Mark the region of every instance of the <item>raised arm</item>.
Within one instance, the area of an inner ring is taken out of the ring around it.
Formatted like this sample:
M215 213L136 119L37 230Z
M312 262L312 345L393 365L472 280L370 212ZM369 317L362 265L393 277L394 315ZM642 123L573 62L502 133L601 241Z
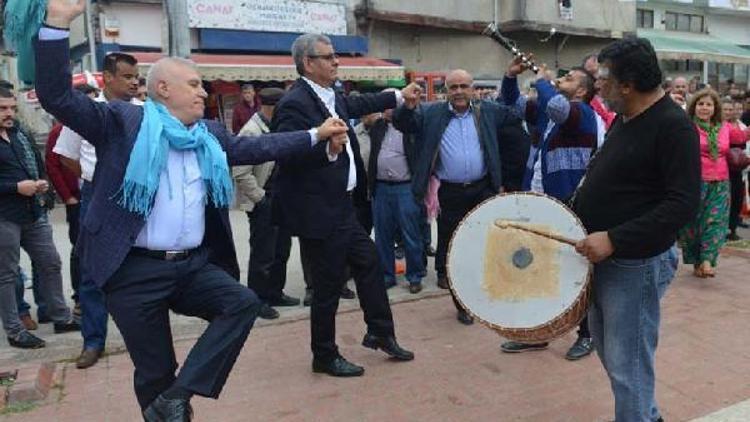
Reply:
M64 124L80 134L95 146L106 139L106 128L113 123L113 112L104 104L97 103L82 93L73 90L69 52L69 33L68 29L70 22L83 12L85 5L83 0L73 4L66 0L50 0L47 7L47 27L43 27L34 43L36 59L36 93L43 108Z
M501 163L502 186L505 192L521 191L522 187L523 178L525 171L531 143L529 135L523 128L521 119L508 107L501 107L499 111L497 132L498 140L498 147Z

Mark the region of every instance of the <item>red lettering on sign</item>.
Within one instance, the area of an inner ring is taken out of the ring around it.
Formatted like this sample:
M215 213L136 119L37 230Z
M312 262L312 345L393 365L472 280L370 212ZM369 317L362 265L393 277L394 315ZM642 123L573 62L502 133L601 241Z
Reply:
M211 4L197 3L195 6L195 11L200 14L211 15L209 14L217 15L228 15L232 14L233 10L233 6L229 5Z

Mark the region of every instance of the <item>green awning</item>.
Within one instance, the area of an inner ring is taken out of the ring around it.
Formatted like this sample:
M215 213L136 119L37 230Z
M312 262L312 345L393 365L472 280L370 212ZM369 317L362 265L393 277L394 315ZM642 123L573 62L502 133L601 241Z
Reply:
M649 39L660 59L669 60L694 60L721 63L750 64L750 50L737 45L725 40L705 34L701 34L685 32L653 30L649 29L638 29L637 36Z

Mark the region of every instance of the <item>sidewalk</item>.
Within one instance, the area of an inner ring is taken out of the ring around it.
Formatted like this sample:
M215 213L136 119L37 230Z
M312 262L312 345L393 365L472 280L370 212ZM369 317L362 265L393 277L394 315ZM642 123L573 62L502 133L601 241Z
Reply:
M431 421L603 421L612 419L613 405L608 382L597 358L593 356L578 362L567 362L563 356L574 339L574 333L552 344L548 351L515 355L499 353L500 336L480 325L465 327L457 323L450 297L439 295L393 305L400 343L416 352L414 362L396 363L386 360L383 354L359 346L364 329L361 311L352 311L338 315L338 340L343 355L367 368L364 378L338 379L310 372L309 321L303 320L254 328L219 401L195 398L196 421L387 421L392 422ZM683 266L663 302L662 334L657 357L657 397L666 421L689 421L733 406L734 415L705 417L702 422L750 420L750 406L742 403L750 397L750 305L750 258L723 255L715 279L696 279L690 275L691 268ZM140 417L132 390L132 364L125 353L106 357L99 365L84 371L75 369L73 363L64 363L61 373L62 389L48 402L29 412L1 417L0 421L138 421ZM183 360L193 341L182 341L177 344L178 359Z

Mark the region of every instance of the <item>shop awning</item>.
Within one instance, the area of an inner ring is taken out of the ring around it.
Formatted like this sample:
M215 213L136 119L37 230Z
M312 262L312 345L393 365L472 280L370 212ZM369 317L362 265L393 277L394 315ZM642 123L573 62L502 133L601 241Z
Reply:
M750 64L750 50L744 48L722 39L705 34L697 34L693 33L642 29L637 30L638 36L649 39L660 59L671 60L694 60L721 63Z
M230 81L243 80L277 81L296 80L298 76L291 56L251 55L234 55L192 54L191 58L197 65L204 80L221 80ZM388 81L404 79L404 68L400 66L381 59L366 57L339 57L339 79L346 81ZM162 53L142 52L128 52L137 59L144 74L146 69L164 55Z

